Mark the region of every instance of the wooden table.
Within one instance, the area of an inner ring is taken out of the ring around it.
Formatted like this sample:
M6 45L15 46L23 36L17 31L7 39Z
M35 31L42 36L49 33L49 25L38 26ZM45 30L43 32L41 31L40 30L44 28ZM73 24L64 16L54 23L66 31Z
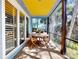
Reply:
M48 34L40 33L34 33L36 34L31 34L31 42L36 46L38 45L35 44L38 40L45 43L43 44L46 45L50 40L49 39L49 35Z

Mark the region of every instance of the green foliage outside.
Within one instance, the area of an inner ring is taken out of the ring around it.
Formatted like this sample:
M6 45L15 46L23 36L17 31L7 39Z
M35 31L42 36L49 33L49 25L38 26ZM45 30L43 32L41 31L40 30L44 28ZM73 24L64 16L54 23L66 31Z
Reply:
M66 47L67 45L66 49L67 49L66 55L71 59L78 59L78 43L77 43L67 40L67 44Z
M71 59L78 59L78 43L68 40L66 42L66 55ZM60 44L60 40L57 38L60 38L55 36L54 42L56 43L54 44Z

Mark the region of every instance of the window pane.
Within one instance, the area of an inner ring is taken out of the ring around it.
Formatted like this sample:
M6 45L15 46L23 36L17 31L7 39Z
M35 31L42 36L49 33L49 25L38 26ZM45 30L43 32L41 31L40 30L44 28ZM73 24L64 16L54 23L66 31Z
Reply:
M41 32L46 31L47 31L47 22L46 18L33 18L32 21L32 26L33 24L32 31L43 31Z
M21 11L20 14L20 44L24 42L24 15Z
M15 36L16 30L16 21L15 23L16 19L16 9L7 1L5 1L5 24L6 28L5 26L5 31L6 45L6 54L7 54L11 51L16 47L16 34Z
M78 9L78 5L77 4L78 4L78 0L67 0L67 37L70 38L71 40L66 40L67 43L66 46L67 46L66 48L67 48L67 52L66 52L67 55L70 59L78 59L78 43L74 41L78 41L78 23L77 23L78 22L78 17L77 16L78 16L78 10L77 9ZM73 41L72 40L73 40ZM72 53L73 52L73 53Z
M60 49L61 47L60 48L60 43L61 37L58 35L61 35L61 30L62 22L62 18L61 17L62 13L61 2L56 9L52 14L50 17L49 22L50 23L49 26L49 30L50 38L53 42L55 44L55 48L56 47Z

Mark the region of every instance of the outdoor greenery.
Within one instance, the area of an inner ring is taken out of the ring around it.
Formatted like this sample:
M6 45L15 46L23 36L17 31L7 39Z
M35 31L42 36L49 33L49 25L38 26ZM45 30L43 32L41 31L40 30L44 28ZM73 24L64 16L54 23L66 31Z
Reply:
M78 59L78 43L76 43L72 41L67 40L67 46L66 44L67 48L66 47L67 51L66 53L67 55L70 59Z
M67 56L71 59L78 59L78 51L74 49L68 47L66 48L67 50Z
M32 31L40 30L41 31L46 31L47 29L47 24L46 20L47 22L46 18L32 18L32 23L33 27L32 25Z
M62 13L61 10L62 12L61 5L62 7L61 2L59 5L52 15L51 14L50 21L50 26L49 24L50 28L51 29L49 29L51 33L54 33L59 34L57 35L51 34L53 35L49 34L52 35L50 37L54 42L57 47L59 46L60 44L61 37L57 36L60 35L61 33L61 28L62 18L61 17ZM66 40L66 55L71 59L78 59L78 43L71 41L67 39ZM69 29L71 22L71 20L74 20L72 18L74 13L74 9L75 11L74 6L78 7L76 5L76 1L78 0L67 0L67 29L68 27L67 32L68 34L69 31L68 30L71 30ZM77 17L75 18L76 22L72 31L72 34L70 38L77 41L78 39L78 32L77 28L78 30L78 25L77 24L78 20ZM76 12L77 12L77 11L76 10ZM58 46L57 46L57 45L58 45Z

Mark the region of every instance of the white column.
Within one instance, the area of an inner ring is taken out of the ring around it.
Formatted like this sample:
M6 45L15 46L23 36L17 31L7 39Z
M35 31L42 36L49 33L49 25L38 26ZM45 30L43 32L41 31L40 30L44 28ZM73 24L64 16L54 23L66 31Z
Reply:
M26 21L26 15L24 18L24 39L26 39L26 26L27 22Z
M20 44L20 17L19 10L17 10L17 46L21 45Z
M0 0L0 59L6 59L5 56L5 40L6 42L5 37L5 0Z

